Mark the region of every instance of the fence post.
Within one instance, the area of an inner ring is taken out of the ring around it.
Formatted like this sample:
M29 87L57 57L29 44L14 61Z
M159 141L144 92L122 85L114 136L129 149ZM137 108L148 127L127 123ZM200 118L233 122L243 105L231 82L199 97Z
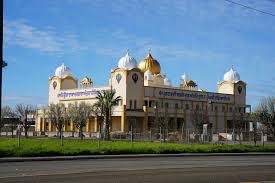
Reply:
M150 128L149 134L150 142L152 142L152 132Z
M160 129L160 133L159 131L160 135L160 144L161 142L162 135L161 130L161 126Z
M133 126L131 124L131 150L133 147Z
M100 149L100 145L101 137L101 125L99 125L99 130L98 134L99 132L98 137L98 149Z
M182 143L183 141L183 128L184 130L183 126L184 127L182 123L182 127L181 131L182 135L181 133Z

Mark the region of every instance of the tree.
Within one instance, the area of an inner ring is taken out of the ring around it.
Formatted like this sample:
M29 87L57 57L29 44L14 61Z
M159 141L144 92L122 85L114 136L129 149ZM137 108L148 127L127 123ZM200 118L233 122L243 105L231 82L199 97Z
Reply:
M15 109L16 113L19 118L21 124L24 129L26 139L28 136L27 132L30 127L32 123L32 121L27 119L29 118L28 117L33 119L36 111L36 108L34 106L27 104L28 105L22 104L17 104L15 107Z
M273 96L269 97L267 97L262 99L256 108L255 112L258 120L266 127L267 131L268 133L269 131L272 135L274 143L275 141L275 97Z
M91 115L93 109L91 105L87 103L83 102L82 102L78 105L76 101L74 104L70 104L68 108L68 114L69 118L73 121L77 129L78 127L79 131L79 136L83 141L83 127L85 127L86 126L87 120Z
M66 119L66 109L64 104L60 103L56 104L50 104L50 105L47 112L47 116L50 122L56 127L58 131L57 135L61 140L62 134L62 130L64 126L64 123Z
M13 138L13 132L15 129L18 123L18 120L16 120L16 115L14 111L11 107L7 106L5 106L1 109L1 113L0 130L0 137L1 135L1 131L5 124L8 124L11 128L12 136Z
M99 91L96 97L97 100L94 106L98 108L100 111L101 116L103 116L103 120L104 140L110 140L110 129L109 131L111 120L111 114L114 106L117 105L121 98L120 96L115 97L115 91L109 90L101 92L100 93Z

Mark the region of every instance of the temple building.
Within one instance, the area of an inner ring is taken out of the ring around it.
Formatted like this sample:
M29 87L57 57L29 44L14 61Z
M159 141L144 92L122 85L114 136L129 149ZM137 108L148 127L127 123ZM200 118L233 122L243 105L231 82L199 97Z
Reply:
M161 72L161 64L149 53L138 65L135 59L127 52L123 57L119 59L117 68L111 71L108 85L101 87L97 87L90 77L86 76L79 82L73 74L70 68L63 64L57 68L54 75L49 78L49 93L48 104L64 103L66 107L71 103L80 102L84 101L92 104L96 102L96 97L97 93L107 90L116 90L116 95L122 98L121 102L112 110L111 125L111 132L125 132L129 131L131 126L138 131L146 131L153 128L157 128L161 125L172 130L178 130L184 128L194 128L194 118L199 117L203 123L210 124L217 132L221 132L228 128L233 128L237 121L243 121L245 126L249 120L251 106L246 104L246 83L242 81L238 72L231 67L225 74L222 81L218 82L217 87L217 92L208 92L199 88L198 84L194 81L185 73L179 77L181 84L174 87L166 75ZM56 131L56 127L47 120L46 109L39 109L37 115L35 129L39 132L47 132ZM90 116L84 131L89 132L98 132L102 119L100 116ZM74 131L76 129L72 121L65 121L64 131Z

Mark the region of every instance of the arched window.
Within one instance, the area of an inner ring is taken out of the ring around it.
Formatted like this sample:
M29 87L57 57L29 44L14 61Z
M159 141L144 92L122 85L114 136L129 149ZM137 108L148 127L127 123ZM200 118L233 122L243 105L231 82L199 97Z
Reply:
M197 104L196 106L196 110L199 110L199 105Z
M189 104L185 104L185 109L188 110L189 108Z

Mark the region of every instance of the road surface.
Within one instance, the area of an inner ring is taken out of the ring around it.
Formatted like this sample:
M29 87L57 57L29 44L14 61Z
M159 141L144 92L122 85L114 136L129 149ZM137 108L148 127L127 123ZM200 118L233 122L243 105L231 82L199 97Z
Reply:
M24 162L0 163L0 183L40 182L48 183L51 182L77 183L104 182L125 182L129 183L144 182L170 183L175 182L246 182L275 181L275 156L270 155L268 156L221 156L199 157L172 157L150 158L106 159L81 160L61 161L44 161Z

